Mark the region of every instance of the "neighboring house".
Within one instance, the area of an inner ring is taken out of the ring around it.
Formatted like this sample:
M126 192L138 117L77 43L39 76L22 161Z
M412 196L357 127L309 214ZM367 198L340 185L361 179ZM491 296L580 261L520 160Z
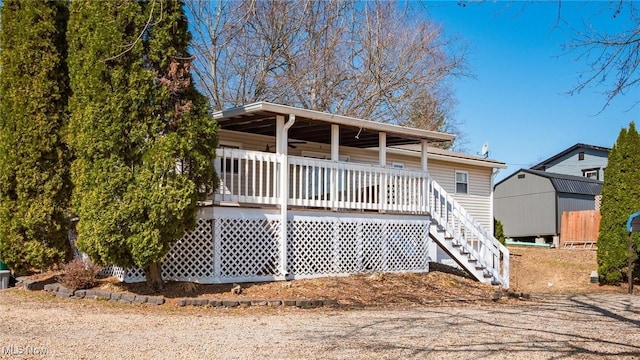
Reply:
M554 173L578 176L582 176L597 180L603 181L610 148L579 143L531 167L532 170L539 170Z
M495 217L503 223L504 233L506 237L518 240L522 240L535 238L558 244L559 237L561 230L561 218L564 211L594 210L595 197L601 193L602 182L585 177L553 173L539 170L521 169L495 185L494 196L494 207Z
M263 102L214 113L218 122L220 139L215 164L220 181L218 190L200 210L197 228L175 244L163 263L163 277L169 280L220 283L281 280L379 271L383 272L428 271L428 262L442 260L445 254L479 280L509 287L508 250L492 236L492 184L494 169L506 167L504 163L433 148L429 144L451 141L455 137L450 134L404 127ZM142 281L142 271L116 269L117 275L126 281ZM408 145L417 146L414 150L401 148Z

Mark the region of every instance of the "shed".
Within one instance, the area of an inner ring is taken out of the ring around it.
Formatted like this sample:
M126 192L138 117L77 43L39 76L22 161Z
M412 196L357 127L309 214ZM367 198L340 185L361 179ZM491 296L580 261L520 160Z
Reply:
M561 218L564 211L593 210L595 206L595 197L601 193L602 181L591 179L585 177L561 174L529 169L521 169L496 184L494 191L494 216L503 223L505 236L516 239L543 237L549 240L560 235L561 229Z

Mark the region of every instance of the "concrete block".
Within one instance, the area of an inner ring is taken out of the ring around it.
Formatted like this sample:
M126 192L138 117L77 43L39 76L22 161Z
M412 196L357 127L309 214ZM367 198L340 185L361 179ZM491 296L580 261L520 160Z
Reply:
M135 299L131 302L137 304L142 304L147 302L148 298L148 296L140 295L135 295Z
M131 303L135 300L136 295L132 294L121 294L120 300L123 301Z
M148 297L147 299L147 303L154 305L161 305L165 303L165 299L162 297L156 296L154 297Z
M94 295L93 295L95 299L100 299L109 300L111 297L111 293L107 291L103 290L95 290L93 291Z
M209 306L214 307L219 307L223 306L223 301L221 300L216 299L212 299L210 300L209 301Z
M74 293L74 297L81 299L85 298L86 294L86 290L82 289L78 290L77 289Z
M252 300L251 302L251 306L267 306L267 301L265 300Z
M296 300L295 305L296 306L300 308L312 308L313 306L313 302L310 300Z
M239 305L238 301L234 300L222 300L222 305L225 307L237 307Z
M339 305L337 299L326 299L322 301L323 305L323 306L330 307L338 307Z
M287 306L296 306L296 300L282 300L282 305Z
M201 307L209 305L209 300L207 299L191 299L191 305Z
M59 283L51 283L53 284L48 284L44 285L43 290L46 291L51 292L55 292L59 289L60 285Z

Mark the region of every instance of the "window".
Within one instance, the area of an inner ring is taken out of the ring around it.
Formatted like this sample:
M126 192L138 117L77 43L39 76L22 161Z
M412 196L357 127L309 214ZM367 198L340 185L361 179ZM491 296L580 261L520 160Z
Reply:
M599 169L597 168L593 169L586 169L582 170L583 174L583 176L592 179L599 180Z
M454 191L458 194L468 194L468 173L466 172L460 171L456 171L455 174L455 184L456 190Z
M517 177L519 179L523 179L525 178L525 174L518 174Z
M578 160L580 161L584 160L584 154L585 156L584 152L579 152L578 155Z

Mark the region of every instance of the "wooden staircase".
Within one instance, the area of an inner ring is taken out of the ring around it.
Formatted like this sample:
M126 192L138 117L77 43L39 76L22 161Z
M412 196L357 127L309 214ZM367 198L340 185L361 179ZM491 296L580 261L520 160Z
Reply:
M459 204L431 178L429 178L429 199L431 218L430 237L458 264L480 282L487 283L509 289L509 250L501 244Z

